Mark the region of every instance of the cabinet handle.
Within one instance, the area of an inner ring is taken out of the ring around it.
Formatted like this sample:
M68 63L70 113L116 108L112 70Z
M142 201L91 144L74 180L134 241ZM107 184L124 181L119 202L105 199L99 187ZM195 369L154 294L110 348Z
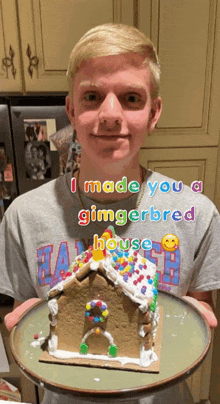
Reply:
M32 79L33 72L33 68L36 68L39 63L39 60L37 56L31 56L31 49L29 44L28 44L26 53L29 59L29 64L28 71Z
M14 50L13 50L11 45L10 44L9 51L9 56L11 57L6 57L2 59L2 63L3 69L6 68L7 72L10 67L11 67L11 71L14 78L15 80L16 73L16 69L14 65L14 58L15 54Z

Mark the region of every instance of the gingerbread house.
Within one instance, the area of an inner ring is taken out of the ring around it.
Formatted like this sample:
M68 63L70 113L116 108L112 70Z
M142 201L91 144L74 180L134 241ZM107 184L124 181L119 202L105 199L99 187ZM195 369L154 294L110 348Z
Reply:
M50 334L48 344L48 354L54 361L100 366L121 367L144 370L154 362L158 360L158 356L155 352L155 339L157 332L159 317L157 302L158 296L156 266L133 250L123 252L117 248L113 251L106 250L104 255L97 261L97 252L93 255L92 247L89 250L79 255L69 269L69 276L50 290L48 300L50 327ZM120 239L115 235L116 241Z

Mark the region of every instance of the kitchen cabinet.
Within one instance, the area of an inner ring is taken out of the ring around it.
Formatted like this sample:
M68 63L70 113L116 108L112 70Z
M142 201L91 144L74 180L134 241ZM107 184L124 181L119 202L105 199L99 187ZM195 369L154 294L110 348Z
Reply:
M68 90L66 76L66 72L71 51L81 36L91 28L103 23L118 22L133 25L133 18L134 4L133 0L20 0L0 0L1 11L0 28L2 57L0 92L20 92L24 93L41 92L64 92Z
M23 85L21 63L20 48L18 30L18 20L17 15L16 0L1 0L0 3L0 92L2 93L17 92L21 93L23 90Z
M70 0L32 0L28 1L18 0L18 12L19 16L25 86L27 92L52 91L67 91L67 87L66 72L71 51L82 35L91 28L103 23L116 22L132 23L133 9L133 1L127 0L113 1L115 0L86 0L82 1Z

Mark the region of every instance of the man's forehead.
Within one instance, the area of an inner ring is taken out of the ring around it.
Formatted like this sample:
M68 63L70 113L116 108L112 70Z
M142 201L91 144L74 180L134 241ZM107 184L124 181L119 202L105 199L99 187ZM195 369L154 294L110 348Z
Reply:
M81 88L91 86L101 87L104 77L113 77L115 73L119 73L121 80L125 77L124 84L128 87L132 85L136 85L136 87L141 87L141 83L138 83L137 79L141 71L147 76L148 66L143 64L144 58L140 55L132 53L127 54L115 55L99 57L91 59L88 59L82 62L74 78L74 82L77 83L77 87Z
M88 66L91 69L97 69L101 72L114 72L120 70L126 69L130 67L134 67L139 68L143 67L143 63L145 59L145 57L136 53L132 52L131 52L123 54L103 56L92 58L87 59L82 62L80 66L79 70L84 69Z

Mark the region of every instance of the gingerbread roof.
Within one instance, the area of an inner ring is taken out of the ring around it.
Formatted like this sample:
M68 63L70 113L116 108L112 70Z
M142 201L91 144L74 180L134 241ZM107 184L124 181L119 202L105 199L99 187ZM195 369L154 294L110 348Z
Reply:
M66 278L52 288L48 294L49 298L53 298L63 292L67 286L72 282L74 288L74 279L82 280L92 272L98 270L111 281L114 283L115 287L121 287L125 295L129 296L130 299L138 304L141 311L145 312L148 310L149 304L152 311L155 309L158 292L157 291L157 282L156 269L155 265L145 258L142 257L138 252L131 249L127 251L123 251L116 248L114 251L105 249L105 257L102 253L102 259L95 260L92 251L92 246L88 250L76 257L75 261L71 264ZM115 236L115 239L118 245L120 240L119 236Z

